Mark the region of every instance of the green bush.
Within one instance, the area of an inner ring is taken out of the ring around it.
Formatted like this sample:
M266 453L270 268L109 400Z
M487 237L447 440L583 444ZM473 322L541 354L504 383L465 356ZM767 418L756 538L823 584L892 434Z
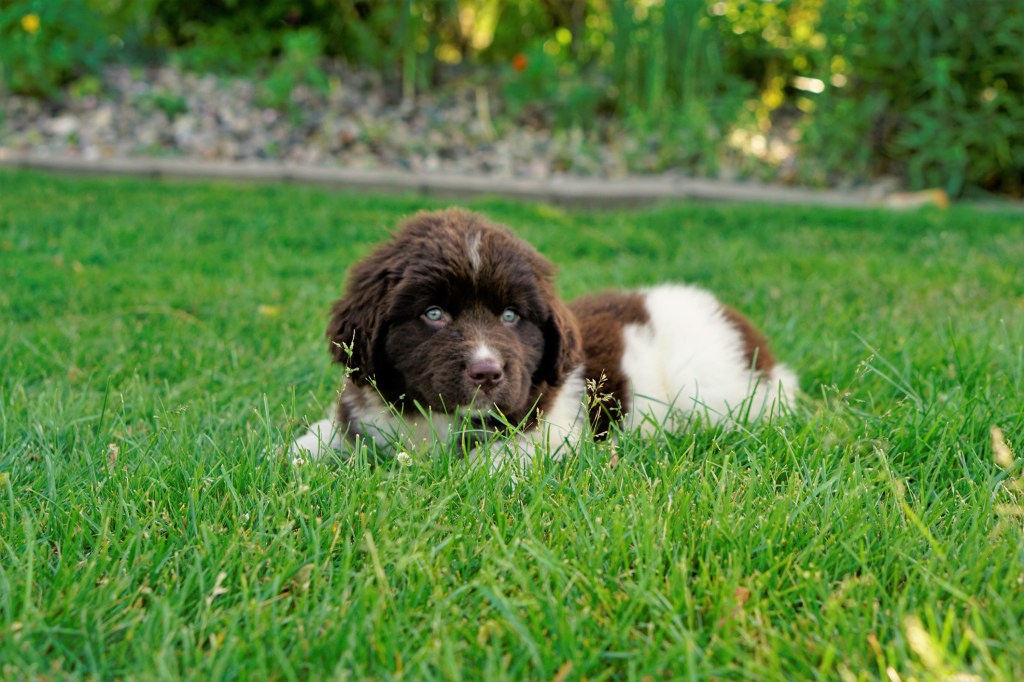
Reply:
M85 75L97 73L113 50L100 14L91 6L79 0L24 0L0 3L0 80L6 88L16 93L45 97L55 96L61 86Z
M245 72L269 58L282 54L289 35L297 31L318 33L324 55L342 58L399 75L398 65L404 54L407 41L416 44L417 51L423 51L429 41L426 37L457 19L458 3L453 0L383 0L371 2L320 0L269 0L257 4L235 0L168 0L155 3L151 32L159 35L165 46L185 55L187 63L208 69ZM146 3L152 0L122 0L123 4Z
M285 37L283 55L261 85L260 99L264 105L282 109L288 109L293 114L299 113L292 110L291 95L296 86L305 85L323 93L328 90L328 82L320 66L322 55L321 35L311 30L303 29Z
M245 40L238 40L238 29L228 24L215 24L211 25L196 25L190 28L191 40L185 45L171 48L171 60L186 70L202 73L251 74L256 67L264 65L274 53L280 49L282 35L263 31L255 31L245 34Z
M824 93L804 149L810 157L843 165L844 159L859 158L858 167L863 170L893 172L906 176L912 187L941 187L955 195L972 186L1019 195L1024 191L1024 67L1024 6L1017 0L974 2L970 0L944 0L926 3L909 3L896 0L847 0L845 12L823 28L829 35L828 63L841 68L841 87L832 87ZM819 71L820 78L835 83L836 72Z
M587 129L594 125L601 110L607 110L611 105L611 89L607 79L598 73L584 73L576 62L570 59L556 41L529 46L525 51L514 56L504 71L504 96L508 112L514 116L526 115L543 117L550 112L553 124L559 128L579 127Z

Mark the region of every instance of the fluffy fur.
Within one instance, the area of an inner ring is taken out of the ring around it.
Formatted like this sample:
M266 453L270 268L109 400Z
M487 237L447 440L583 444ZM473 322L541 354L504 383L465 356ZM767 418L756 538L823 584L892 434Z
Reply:
M446 443L497 466L512 452L526 465L539 449L559 458L589 428L595 437L605 437L612 422L643 431L669 422L676 414L713 423L756 415L788 403L798 389L797 376L776 361L763 336L746 319L697 287L670 284L639 291L599 294L565 305L555 295L552 265L517 235L477 214L453 209L418 214L402 225L395 236L350 269L346 294L334 304L327 333L333 358L348 369L335 416L315 424L293 444L293 452L317 455L326 450L345 451L359 439L393 451ZM488 435L514 427L516 438L495 440ZM587 399L587 385L597 391Z

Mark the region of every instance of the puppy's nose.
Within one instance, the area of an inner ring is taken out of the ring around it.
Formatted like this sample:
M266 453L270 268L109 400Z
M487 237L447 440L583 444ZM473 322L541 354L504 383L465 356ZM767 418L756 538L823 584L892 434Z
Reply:
M477 385L481 385L487 383L496 384L502 381L503 377L503 371L501 366L494 358L487 358L485 359L475 359L470 362L467 369L467 373L471 381Z

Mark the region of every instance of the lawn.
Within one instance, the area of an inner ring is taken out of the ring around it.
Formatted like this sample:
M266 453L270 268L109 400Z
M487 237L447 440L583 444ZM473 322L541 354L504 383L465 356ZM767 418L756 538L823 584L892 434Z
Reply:
M493 200L469 204L517 230L560 266L559 288L567 298L603 288L685 279L708 287L763 326L778 356L799 372L807 401L798 414L743 430L671 433L583 447L569 462L540 464L515 487L444 452L409 464L288 464L277 454L304 421L323 417L338 385L321 333L348 266L404 215L436 204L421 199L352 195L299 187L77 179L0 170L0 678L9 679L93 678L166 679L843 679L1024 680L1024 494L1020 463L992 444L993 425L1024 455L1024 223L1020 216L961 209L909 213L691 204L593 214Z

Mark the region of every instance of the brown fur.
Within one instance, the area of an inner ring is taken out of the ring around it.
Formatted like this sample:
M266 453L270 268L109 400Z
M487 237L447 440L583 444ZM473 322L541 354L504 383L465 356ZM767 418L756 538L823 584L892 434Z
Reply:
M409 400L442 412L484 401L495 406L513 423L528 419L532 409L582 361L580 344L574 318L556 296L553 283L554 267L533 248L506 228L461 209L418 213L403 224L392 239L350 269L346 294L333 307L327 333L333 358L351 369L355 386L373 385L384 400L402 410ZM483 344L496 353L502 372L501 381L475 382L469 367L473 352ZM435 305L447 315L442 323L429 324L424 312ZM514 323L501 322L502 311L511 306L520 316ZM347 423L343 406L339 417Z
M745 316L731 308L723 305L723 313L731 325L739 331L744 341L745 349L745 355L749 367L755 369L764 376L768 376L776 363L775 357L769 348L767 339Z
M623 327L628 324L643 324L649 321L642 295L632 292L607 292L578 299L570 304L570 309L576 317L580 328L585 359L585 376L588 383L598 385L597 396L591 396L591 423L595 437L605 437L612 421L617 421L623 411L629 409L630 384L622 369L622 358L624 350Z

